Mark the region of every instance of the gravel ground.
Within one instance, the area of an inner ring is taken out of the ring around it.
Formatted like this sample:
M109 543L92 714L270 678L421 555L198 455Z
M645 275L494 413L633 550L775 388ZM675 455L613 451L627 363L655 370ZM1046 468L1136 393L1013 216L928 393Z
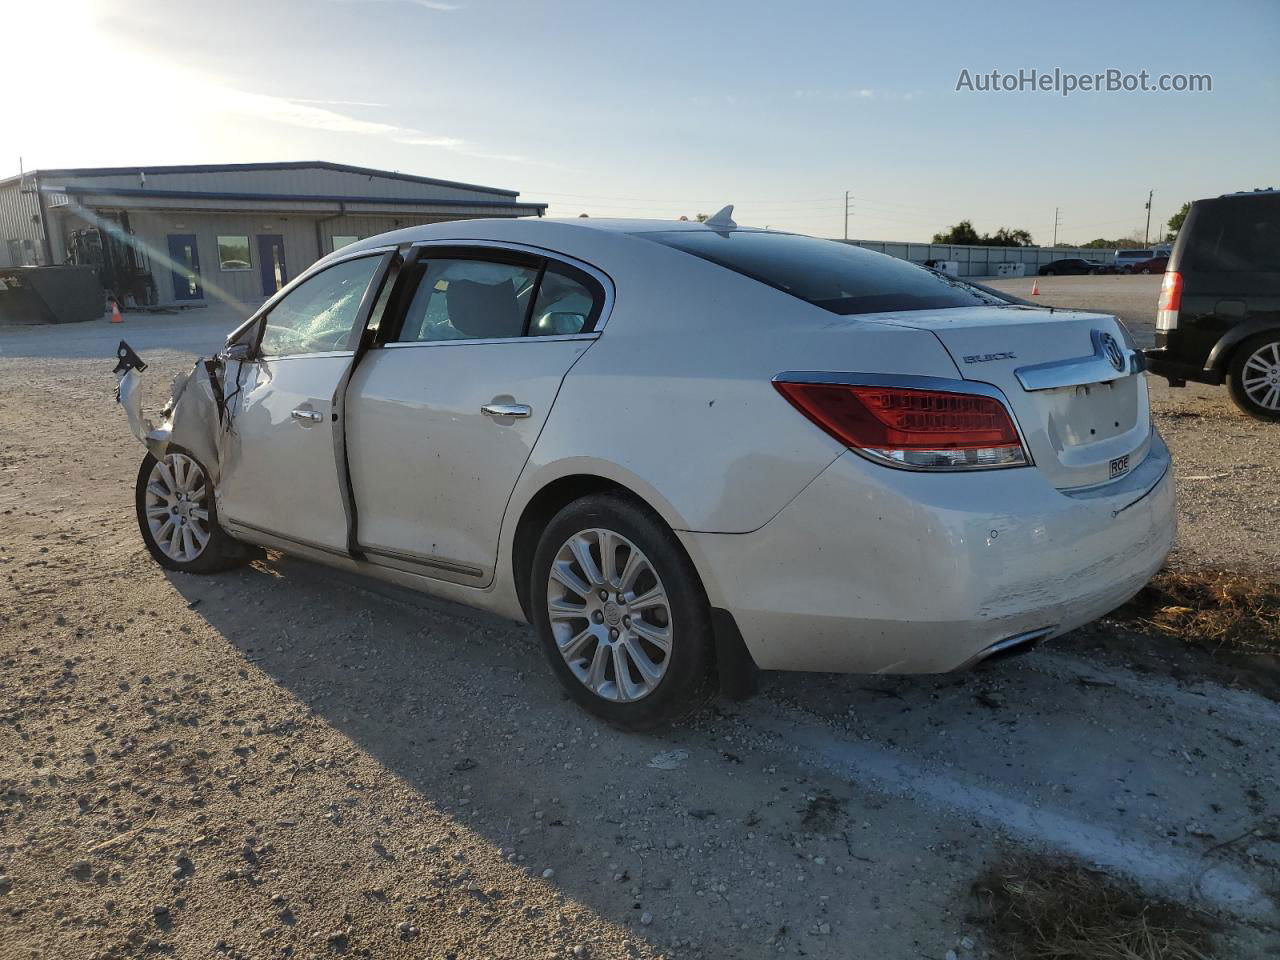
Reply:
M1010 846L1068 852L1221 916L1220 957L1252 957L1279 950L1280 847L1267 827L1280 812L1280 720L1274 704L1246 692L1137 672L1091 651L1109 625L979 673L929 678L766 675L760 696L743 704L720 703L688 724L651 735L624 735L596 723L565 700L525 627L278 556L213 578L166 574L144 554L132 514L133 481L141 451L112 400L111 351L120 328L91 324L0 332L0 957L674 957L987 957L988 949L970 917L969 883ZM1274 445L1262 427L1232 413L1220 391L1192 389L1155 400L1180 461L1185 560L1235 562L1243 516L1258 524L1256 561L1275 567ZM232 322L210 310L206 316L131 318L123 329L149 362L154 395ZM1251 500L1269 490L1269 511Z

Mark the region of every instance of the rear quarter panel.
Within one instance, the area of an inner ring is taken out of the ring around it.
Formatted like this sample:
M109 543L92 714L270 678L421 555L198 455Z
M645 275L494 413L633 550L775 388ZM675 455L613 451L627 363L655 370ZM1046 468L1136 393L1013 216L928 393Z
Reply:
M547 423L514 494L507 524L514 525L525 503L552 480L581 472L612 478L646 499L674 529L726 533L743 533L762 527L845 449L795 411L772 387L772 377L787 370L891 372L948 377L960 375L947 353L931 334L838 316L736 273L646 239L609 238L622 249L605 263L574 251L610 274L617 285L615 307L600 338L566 377Z

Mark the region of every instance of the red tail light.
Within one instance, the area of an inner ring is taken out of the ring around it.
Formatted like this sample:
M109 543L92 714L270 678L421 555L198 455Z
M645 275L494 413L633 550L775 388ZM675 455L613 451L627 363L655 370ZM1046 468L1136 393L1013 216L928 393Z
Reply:
M1183 279L1180 273L1175 271L1169 271L1164 274L1161 289L1156 322L1156 330L1165 331L1176 329L1180 309L1183 286Z
M970 393L895 387L775 381L775 387L793 406L838 441L869 456L899 466L926 469L956 469L1024 465L1028 462L1016 427L1005 405L995 397Z

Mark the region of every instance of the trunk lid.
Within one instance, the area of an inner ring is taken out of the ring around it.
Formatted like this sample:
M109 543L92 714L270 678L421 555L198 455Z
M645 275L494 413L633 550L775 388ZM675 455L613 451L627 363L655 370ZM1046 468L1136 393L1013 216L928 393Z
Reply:
M1111 315L1016 306L953 308L859 318L932 332L948 351L964 379L997 386L1008 399L1035 464L1059 490L1094 486L1118 479L1137 467L1149 453L1151 428L1147 387L1140 358L1118 320Z

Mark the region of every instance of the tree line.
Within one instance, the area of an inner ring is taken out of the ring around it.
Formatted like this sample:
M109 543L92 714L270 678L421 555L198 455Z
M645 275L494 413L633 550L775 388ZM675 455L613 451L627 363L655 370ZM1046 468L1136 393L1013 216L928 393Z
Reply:
M948 244L1017 247L1034 246L1030 232L1024 229L1011 229L1003 227L991 234L979 234L970 220L965 218L945 231L933 234L932 242L936 244ZM1131 237L1114 239L1097 238L1088 242L1075 245L1084 248L1114 249L1141 246L1143 241ZM1173 242L1187 215L1190 205L1188 201L1167 222L1168 231L1163 242Z

